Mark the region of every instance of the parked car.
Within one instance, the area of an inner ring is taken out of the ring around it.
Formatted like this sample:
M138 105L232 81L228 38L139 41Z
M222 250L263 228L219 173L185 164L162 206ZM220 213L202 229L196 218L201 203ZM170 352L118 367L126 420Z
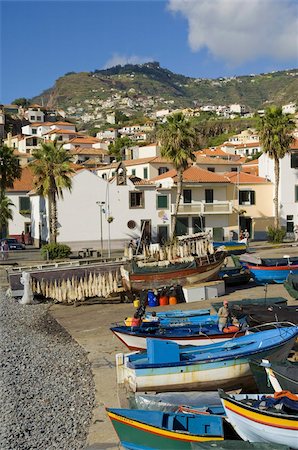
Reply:
M17 239L13 238L7 238L5 239L1 239L0 243L2 244L2 242L6 241L8 243L9 249L10 250L23 250L25 249L25 245L17 241Z

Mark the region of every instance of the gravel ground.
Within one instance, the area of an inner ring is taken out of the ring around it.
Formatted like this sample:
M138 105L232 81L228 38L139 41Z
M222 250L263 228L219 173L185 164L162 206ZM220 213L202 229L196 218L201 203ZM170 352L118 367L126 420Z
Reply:
M47 313L48 305L43 304L33 305L20 305L13 299L7 299L3 291L0 294L0 444L0 450L55 449L71 450L84 449L94 404L94 385L90 365L84 351L56 321Z

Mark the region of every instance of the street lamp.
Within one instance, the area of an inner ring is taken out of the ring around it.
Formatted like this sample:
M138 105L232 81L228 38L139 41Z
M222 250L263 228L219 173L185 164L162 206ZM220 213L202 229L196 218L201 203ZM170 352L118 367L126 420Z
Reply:
M100 232L101 250L101 259L103 256L103 235L102 222L102 218L103 208L105 204L105 202L103 201L97 201L96 203L100 208Z

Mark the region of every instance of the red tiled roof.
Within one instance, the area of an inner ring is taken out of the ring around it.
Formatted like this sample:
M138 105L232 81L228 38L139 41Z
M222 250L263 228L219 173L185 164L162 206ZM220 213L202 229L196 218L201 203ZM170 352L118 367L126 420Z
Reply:
M19 191L23 191L28 192L32 190L33 188L33 174L31 169L27 166L25 166L22 170L21 179L19 180L15 180L13 187L14 188L8 188L7 190L8 192Z
M260 160L256 159L254 160L248 161L242 164L247 166L252 165L258 165L259 161Z
M271 183L265 178L264 178L248 173L240 171L241 172L233 172L225 173L225 177L229 179L231 183L236 184L264 184Z
M292 143L291 142L290 148L293 149L298 149L298 140L296 137Z
M240 165L242 164L238 161L240 160L235 161L230 159L230 160L225 159L221 158L211 158L207 156L202 156L198 155L196 159L196 163L200 165L200 164L205 165L203 164L214 165L218 165L216 164L223 165Z
M76 132L68 133L71 134L77 134L78 136L70 140L69 142L73 144L92 144L101 142L100 140L94 137L88 136L83 136Z
M59 134L63 134L76 135L80 136L80 133L76 132L76 131L60 129L51 129L53 130L43 133L44 135ZM74 139L76 139L75 137Z
M200 156L200 155L213 156L224 156L228 157L229 155L220 148L218 147L214 148L206 148L195 152L195 155Z
M196 166L191 166L183 172L183 181L189 182L212 183L229 183L229 180L225 176L206 170ZM168 178L172 178L175 181L177 181L177 171L174 169L151 179L151 181L156 181Z
M235 143L227 142L223 144L222 143L222 147L234 147L238 149L243 148L249 148L260 147L261 145L262 144L258 141L250 143Z

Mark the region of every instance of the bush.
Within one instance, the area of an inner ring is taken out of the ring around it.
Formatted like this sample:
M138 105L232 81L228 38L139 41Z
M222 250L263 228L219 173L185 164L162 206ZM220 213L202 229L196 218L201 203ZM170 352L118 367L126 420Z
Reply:
M286 230L283 228L277 228L269 226L268 229L268 241L270 242L279 243L283 242L283 240L286 234Z
M70 247L64 244L54 243L50 243L52 244L47 244L41 247L41 253L44 259L50 259L50 260L67 258L71 254L71 250Z

